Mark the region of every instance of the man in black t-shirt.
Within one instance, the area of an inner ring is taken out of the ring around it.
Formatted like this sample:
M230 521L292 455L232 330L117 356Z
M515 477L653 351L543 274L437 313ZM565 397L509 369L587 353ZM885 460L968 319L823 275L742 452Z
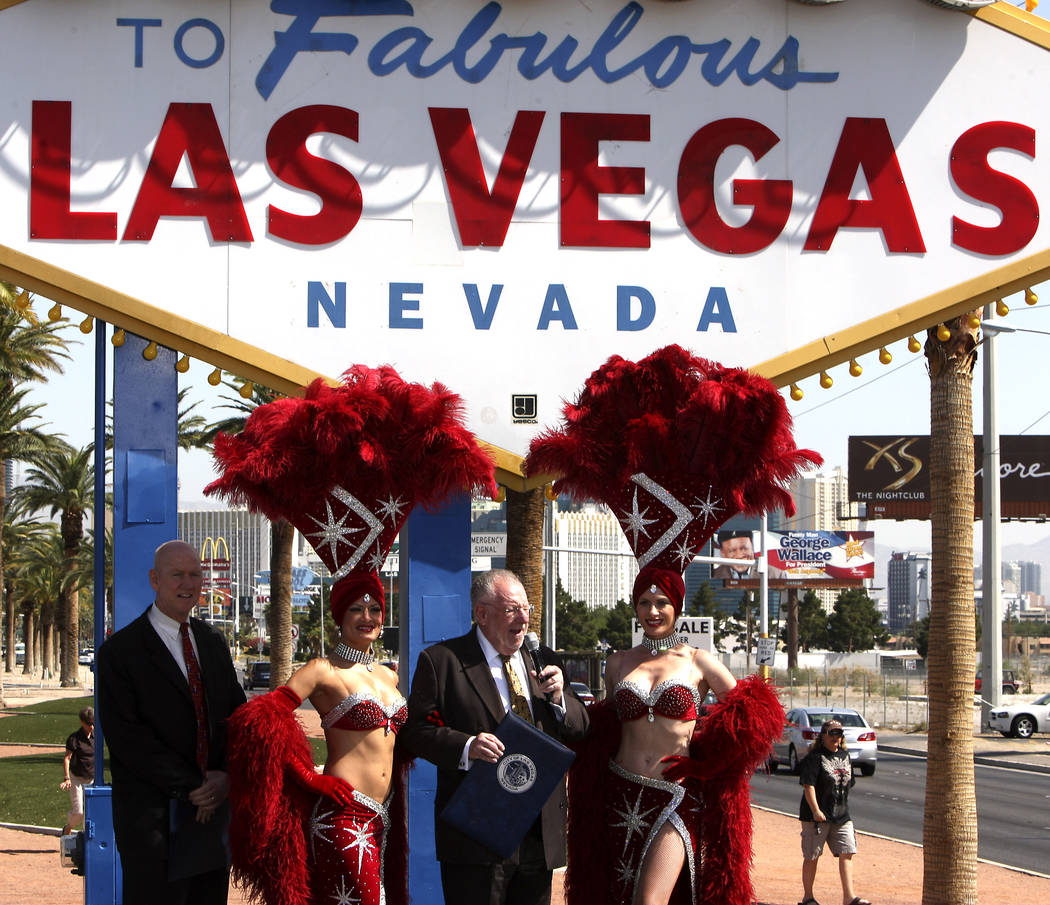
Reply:
M69 792L70 800L70 808L65 825L62 829L62 836L70 833L73 827L81 824L84 814L84 785L93 785L95 768L94 733L94 711L92 707L85 707L79 712L80 728L67 737L64 761L64 780L59 787Z
M857 850L854 829L848 808L848 793L855 781L841 722L831 719L824 722L819 735L810 751L800 763L799 770L803 794L799 810L799 818L802 823L803 879L804 897L800 905L818 905L813 895L817 864L826 843L838 861L844 901L851 905L871 905L866 900L854 895L852 883L852 858Z

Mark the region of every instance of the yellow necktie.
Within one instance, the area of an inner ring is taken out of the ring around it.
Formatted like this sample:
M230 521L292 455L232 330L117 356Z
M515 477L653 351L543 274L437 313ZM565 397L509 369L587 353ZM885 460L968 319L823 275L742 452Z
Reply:
M510 694L511 708L516 715L530 723L535 724L517 674L510 661L511 657L500 655L502 660L504 673L507 680Z

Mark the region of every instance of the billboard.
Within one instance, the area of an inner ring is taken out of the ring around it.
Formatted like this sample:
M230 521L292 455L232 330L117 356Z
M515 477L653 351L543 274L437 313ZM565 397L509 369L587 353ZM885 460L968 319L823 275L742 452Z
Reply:
M823 587L828 588L860 586L866 579L874 579L875 549L873 531L770 531L767 535L768 582L771 589L781 589L793 587ZM726 588L758 588L761 584L755 561L761 556L759 532L743 531L724 531L716 536L715 555L741 559L741 566L718 565L712 571L712 579L722 579Z
M764 0L717 3L411 0L101 0L87 4L31 0L0 10L6 51L0 57L0 248L41 260L302 366L334 376L353 363L395 365L409 380L440 380L465 397L467 422L479 438L518 455L597 365L614 353L636 359L672 341L730 365L753 365L1050 248L1050 219L1038 216L1046 184L1035 156L1036 134L1050 130L1050 106L1031 103L1031 88L1050 77L1041 20L1011 11L1013 26L911 0L857 0L834 6Z
M929 518L930 504L929 462L930 458L930 439L928 435L850 436L848 446L849 497L851 501L866 504L866 518ZM1000 489L1002 517L1018 519L1046 519L1050 513L1050 436L1011 435L1000 437ZM980 516L983 481L983 436L974 435L974 476L975 516Z

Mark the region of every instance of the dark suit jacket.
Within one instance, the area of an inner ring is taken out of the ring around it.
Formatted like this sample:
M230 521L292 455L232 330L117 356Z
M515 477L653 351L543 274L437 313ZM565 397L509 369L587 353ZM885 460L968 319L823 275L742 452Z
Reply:
M408 721L398 738L413 753L434 763L438 768L438 786L435 801L436 852L439 862L492 864L504 859L437 818L466 773L457 768L467 739L481 732L494 732L506 713L473 628L468 634L427 648L420 655L410 689ZM567 685L564 690L565 720L560 722L530 675L531 705L538 727L551 736L566 741L579 740L587 733L588 717L584 706ZM565 865L566 792L563 779L541 811L541 823L547 865L550 870ZM548 662L562 666L555 653L543 647Z
M114 831L122 859L139 854L155 858L167 856L169 804L172 799L186 799L190 791L202 784L203 776L196 762L196 718L188 682L148 620L148 611L111 637L100 648L97 659L99 719L110 754ZM190 619L197 645L206 696L209 725L209 769L226 769L226 719L245 700L224 638L202 620Z

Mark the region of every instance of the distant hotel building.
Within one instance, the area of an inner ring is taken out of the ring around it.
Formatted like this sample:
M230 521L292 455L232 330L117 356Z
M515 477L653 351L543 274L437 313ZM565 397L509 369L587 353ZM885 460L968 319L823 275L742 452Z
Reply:
M560 511L554 504L553 547L604 552L592 553L556 552L556 574L564 590L573 598L593 606L614 607L618 600L630 601L634 580L638 572L638 565L617 519L606 506L592 503L569 511Z
M199 553L203 553L206 538L223 539L228 547L231 564L230 574L233 597L241 599L241 613L251 614L251 599L254 595L256 572L269 569L270 551L270 523L263 515L249 512L245 509L209 508L204 507L178 511L178 536L196 549Z
M893 552L888 565L887 581L888 603L888 627L890 632L897 633L907 630L917 621L929 615L931 570L932 559L929 553L907 553Z

